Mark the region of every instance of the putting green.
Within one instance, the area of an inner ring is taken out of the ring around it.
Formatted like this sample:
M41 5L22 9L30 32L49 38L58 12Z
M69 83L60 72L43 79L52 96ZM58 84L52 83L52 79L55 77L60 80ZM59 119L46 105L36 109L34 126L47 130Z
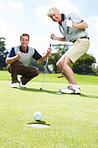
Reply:
M75 147L86 148L97 148L98 142L97 140L98 130L98 87L96 78L90 81L88 79L84 82L84 77L77 75L76 76L79 85L81 89L81 95L67 95L59 93L59 89L67 86L67 82L63 79L59 80L57 79L57 75L50 75L45 75L45 82L43 86L43 91L39 90L42 84L43 75L40 75L39 77L31 81L27 84L27 88L20 88L14 89L10 87L10 80L0 80L0 132L1 130L0 139L0 147L15 148L23 147L44 148L71 148ZM33 115L36 111L40 111L43 116L42 121L44 121L42 125L49 125L49 128L34 128L26 126L35 122ZM90 80L91 78L89 75L88 77Z

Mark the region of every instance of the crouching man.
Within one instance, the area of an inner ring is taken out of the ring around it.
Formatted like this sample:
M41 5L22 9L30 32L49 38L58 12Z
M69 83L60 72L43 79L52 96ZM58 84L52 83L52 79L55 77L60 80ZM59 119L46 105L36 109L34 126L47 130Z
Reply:
M11 74L12 81L11 86L13 88L17 88L18 86L17 82L18 84L19 82L20 87L26 88L27 81L28 83L32 78L36 77L39 73L39 69L36 67L32 67L28 66L30 60L33 56L33 59L37 60L44 61L51 52L51 48L48 48L46 54L42 56L37 52L37 50L33 48L28 46L29 42L29 35L25 33L21 35L20 38L21 45L16 47L12 47L5 61L8 66L7 65L8 69L8 70ZM18 77L16 76L20 75L23 76L18 78Z

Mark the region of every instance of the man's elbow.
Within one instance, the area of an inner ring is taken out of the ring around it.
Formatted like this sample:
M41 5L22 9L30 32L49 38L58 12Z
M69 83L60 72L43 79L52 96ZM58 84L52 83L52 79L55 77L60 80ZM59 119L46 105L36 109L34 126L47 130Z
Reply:
M9 63L6 57L5 62L7 66Z
M85 29L86 28L88 28L88 24L84 22Z
M86 24L86 28L88 28L88 24Z

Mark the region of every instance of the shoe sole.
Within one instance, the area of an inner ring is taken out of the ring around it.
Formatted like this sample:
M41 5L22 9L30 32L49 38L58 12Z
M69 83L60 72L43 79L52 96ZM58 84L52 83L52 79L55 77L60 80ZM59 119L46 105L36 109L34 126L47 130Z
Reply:
M80 93L66 93L60 92L63 94L67 94L71 95L72 94L76 95L80 95Z
M82 93L64 93L60 91L62 94L73 94L80 95Z
M21 87L20 85L20 88L27 88L25 87Z
M18 88L16 87L10 87L13 88Z

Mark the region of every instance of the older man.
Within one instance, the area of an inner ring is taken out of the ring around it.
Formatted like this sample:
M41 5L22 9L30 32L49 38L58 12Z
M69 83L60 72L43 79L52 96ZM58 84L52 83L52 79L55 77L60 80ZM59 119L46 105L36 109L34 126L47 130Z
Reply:
M53 34L51 36L52 39L55 40L62 41L66 41L66 37L68 41L73 42L73 46L61 57L57 63L57 66L58 68L62 73L68 81L69 83L68 87L61 89L60 90L61 93L68 94L80 94L80 89L75 79L73 71L69 65L70 63L74 63L77 60L88 50L90 42L89 39L88 34L86 30L87 27L88 29L88 24L82 19L80 17L73 13L65 14L60 13L58 9L54 7L49 9L48 15L54 22L58 22L60 31L63 36L64 37L58 37Z

